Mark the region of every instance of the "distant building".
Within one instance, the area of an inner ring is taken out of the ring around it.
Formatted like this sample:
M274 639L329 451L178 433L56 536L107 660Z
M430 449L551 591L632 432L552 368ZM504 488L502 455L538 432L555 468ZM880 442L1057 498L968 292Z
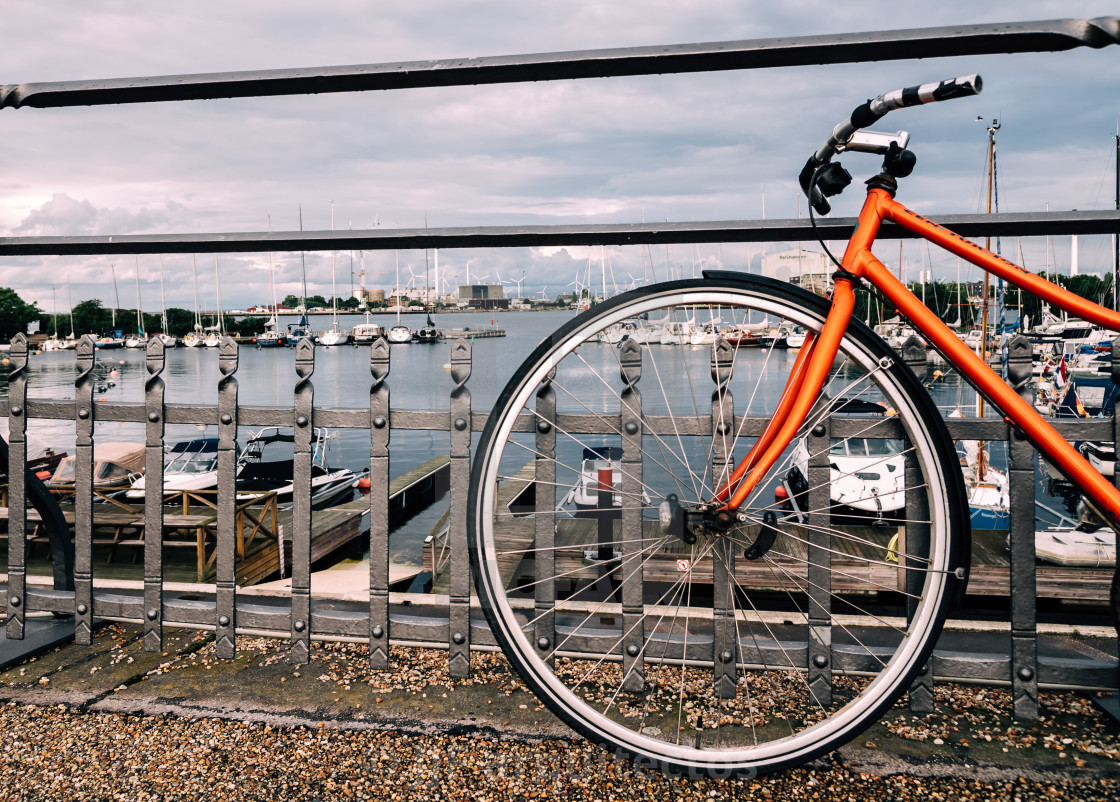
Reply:
M827 294L835 267L824 253L799 248L765 255L761 258L761 271L764 276L787 282L821 295Z
M359 305L380 305L384 303L386 298L384 289L359 289L354 290L353 297L359 301Z
M504 289L501 285L482 284L478 285L470 284L468 285L460 285L456 293L459 305L480 309L509 309L509 299L505 298Z

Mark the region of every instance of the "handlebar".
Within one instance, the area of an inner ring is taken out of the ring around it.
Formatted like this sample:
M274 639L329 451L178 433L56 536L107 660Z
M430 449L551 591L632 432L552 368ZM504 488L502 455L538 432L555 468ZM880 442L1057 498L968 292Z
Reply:
M836 125L828 140L809 158L799 176L799 181L813 208L820 214L828 214L830 205L818 186L810 187L814 174L836 154L845 150L858 131L875 123L889 112L896 109L975 95L982 91L982 78L975 74L897 90L879 96L866 102L854 109L849 118Z

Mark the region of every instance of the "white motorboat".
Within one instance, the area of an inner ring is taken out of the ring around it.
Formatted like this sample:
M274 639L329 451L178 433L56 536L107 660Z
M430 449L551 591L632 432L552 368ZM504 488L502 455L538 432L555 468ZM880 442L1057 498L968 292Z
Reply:
M689 344L692 331L692 326L691 322L671 321L664 324L661 328L660 344L665 345L682 345Z
M193 440L177 442L170 447L164 459L163 489L165 493L185 491L216 489L218 482L217 464L218 446L218 438L203 438ZM144 499L146 487L144 475L133 479L131 487L126 493L126 498L137 499Z
M351 339L354 344L366 344L371 343L382 335L382 327L378 324L369 322L368 321L357 325L351 330Z
M831 438L829 448L831 513L836 515L877 521L898 516L905 508L905 466L903 441L897 439L865 437ZM802 438L795 443L792 467L786 479L797 500L799 508L804 509L807 502L809 449L806 439ZM885 408L872 402L839 398L832 403L833 412L881 417L886 413Z
M786 335L786 344L789 349L799 349L804 345L807 335L806 331L800 327L796 327Z
M612 506L619 509L622 505L622 470L621 465L622 447L605 446L595 448L585 447L583 451L580 474L575 484L558 505L558 509L569 506L574 507L577 512L585 512L598 509L598 499L600 471L611 470ZM643 504L650 505L650 498L643 488Z
M294 434L290 428L265 427L250 437L241 455L236 486L238 500L245 500L265 492L275 492L279 507L288 508L293 505L294 477ZM312 456L311 501L313 507L324 506L348 492L352 492L358 479L351 469L330 467L327 460L330 441L338 435L316 427L312 434Z

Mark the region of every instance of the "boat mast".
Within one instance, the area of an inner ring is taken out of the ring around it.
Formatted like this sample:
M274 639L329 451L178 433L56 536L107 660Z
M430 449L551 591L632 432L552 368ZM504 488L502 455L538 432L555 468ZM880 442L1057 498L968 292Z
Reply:
M336 261L337 251L332 249L332 330L336 332L338 327L337 318L336 297L337 293L336 284ZM334 231L334 203L332 199L331 204L331 230Z
M114 292L114 306L111 311L111 322L112 328L115 332L115 316L116 308L119 307L119 296L115 274L115 265L111 264L111 273Z
M196 256L192 255L192 259L194 282L195 318L194 330L201 333L203 329L200 308L200 301L198 284L197 261Z
M67 276L68 304L70 309L69 318L70 316L71 329L70 334L68 339L72 340L76 339L73 316L72 290L70 276L68 271Z
M278 307L275 287L273 261L273 253L270 251L268 255L268 260L272 301L272 327L275 333L279 331ZM271 234L271 217L269 213L268 218L268 230Z
M305 337L308 324L306 302L306 275L305 252L301 250L301 306L302 312L299 326L303 330L302 333ZM300 203L298 208L299 212L299 229L302 233L302 207Z
M217 255L215 255L216 300L217 306L216 322L218 327L218 333L220 337L224 332L224 325L222 317L222 305L220 295L220 279L218 261Z
M145 334L144 330L141 307L142 306L140 288L140 284L138 256L135 257L136 275L136 289L137 311L137 333L141 335Z
M993 210L994 180L995 132L1001 127L998 119L994 119L988 129L988 182L987 213L991 214ZM981 335L981 355L986 365L989 358L987 335L988 315L988 300L990 285L990 274L985 270L983 284ZM977 472L979 481L983 479L985 471L983 444L978 441L977 458ZM977 417L984 418L984 399L982 394L977 393ZM985 240L985 248L990 251L991 239L989 235Z
M160 259L161 298L161 312L162 332L164 336L169 336L167 319L165 295L164 274L163 258L161 254Z

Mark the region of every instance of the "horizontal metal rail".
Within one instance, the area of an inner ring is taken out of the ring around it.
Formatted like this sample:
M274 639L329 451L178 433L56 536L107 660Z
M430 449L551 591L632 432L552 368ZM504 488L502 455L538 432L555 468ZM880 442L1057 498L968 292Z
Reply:
M1099 48L1120 43L1120 20L1112 16L1090 20L1068 19L777 38L520 55L358 65L20 84L0 86L0 108L39 108L381 90L748 69L989 54L1060 51L1083 47Z
M329 231L249 232L237 233L17 237L0 237L0 256L186 253L231 253L284 251L377 250L440 248L540 247L566 245L628 245L692 243L767 242L816 238L809 220L802 219L535 226L499 226ZM1120 210L950 215L939 216L937 222L965 237L994 236L1028 236L1109 234L1120 232ZM847 240L856 222L855 218L818 219L815 232L827 240ZM883 223L879 239L911 239L915 235L892 223Z

